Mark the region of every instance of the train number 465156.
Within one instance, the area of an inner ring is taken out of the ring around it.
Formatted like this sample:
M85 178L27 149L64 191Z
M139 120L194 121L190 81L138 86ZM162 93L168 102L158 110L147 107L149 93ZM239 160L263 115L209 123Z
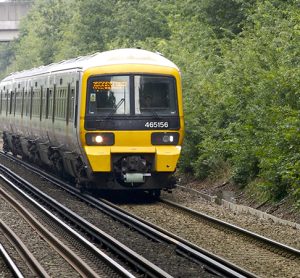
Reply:
M145 125L146 128L167 128L169 127L169 123L167 122L146 122Z

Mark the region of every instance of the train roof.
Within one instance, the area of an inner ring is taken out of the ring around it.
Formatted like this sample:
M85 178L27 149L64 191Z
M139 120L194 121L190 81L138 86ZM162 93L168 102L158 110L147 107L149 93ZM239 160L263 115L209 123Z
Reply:
M93 67L109 65L124 64L138 64L157 65L175 68L178 70L177 66L175 64L158 53L151 52L146 50L130 48L125 49L119 49L97 53L91 55L74 58L75 59L66 60L56 63L31 69L13 73L6 77L1 81L8 81L14 79L18 79L26 77L33 76L60 71L65 71L71 69L79 69L83 71L89 68Z

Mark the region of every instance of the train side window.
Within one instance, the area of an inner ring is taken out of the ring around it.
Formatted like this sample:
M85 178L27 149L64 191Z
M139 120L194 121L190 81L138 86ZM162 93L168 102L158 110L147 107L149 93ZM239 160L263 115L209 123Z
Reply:
M66 105L67 93L67 89L65 88L60 88L59 90L58 88L55 97L55 110L56 108L55 114L55 118L59 119L60 120L65 120L66 116Z
M36 115L36 109L37 111L36 103L36 99L37 93L35 89L32 89L31 96L31 111L30 116L31 118Z
M34 110L33 116L38 117L36 118L40 118L41 110L41 100L42 90L40 86L39 88L35 89L33 97L33 112Z
M30 92L29 96L30 94L29 103L29 108L30 114L29 112L30 119L32 118L33 108L33 99L34 93L33 88L31 88Z
M65 108L66 100L66 89L64 88L62 92L62 100L61 98L62 103L62 107L61 107L62 109L61 114L61 118L64 119L65 119L65 115L66 107Z
M67 90L68 89L64 88L62 98L62 113L61 117L64 121L66 117L67 103L67 98L68 98L67 94Z
M10 101L9 110L9 114L12 114L13 110L12 112L13 108L13 103L14 97L14 93L12 90L10 93Z
M18 92L16 88L15 89L13 92L13 97L12 95L13 99L12 109L12 113L15 117L16 113L17 105L17 100Z
M30 117L30 108L31 96L31 92L30 90L26 92L25 95L25 104L26 102L25 111L25 115L28 117Z
M75 90L73 87L70 92L70 97L69 101L70 101L69 107L70 105L69 114L69 121L72 122L74 118L74 111L75 95Z
M2 89L0 92L0 114L2 114Z
M46 119L48 119L49 111L49 107L50 95L50 91L48 87L46 90L45 106L45 110L44 108L45 114L44 112L45 118Z
M19 115L20 113L20 94L21 96L20 91L21 90L17 89L15 91L15 100L14 111L14 115Z
M61 108L61 89L58 89L56 94L55 103L55 110L56 108L55 114L56 118L60 118Z
M68 83L67 91L66 100L66 125L68 125L70 116L70 104L71 90L70 83Z
M40 89L40 113L39 118L40 116L40 121L42 120L43 110L43 97L44 99L43 95L44 93L43 86L41 86Z
M76 92L75 100L75 104L74 119L74 125L75 129L77 126L77 122L78 108L79 91L79 82L77 79L76 84L76 88L75 92Z
M20 113L20 91L21 90L17 89L15 91L15 102L14 115L19 115Z
M25 97L24 99L25 95L25 90L23 86L22 93L22 97L21 112L21 117L23 117L24 109L24 101Z
M49 102L48 117L46 118L52 118L53 106L53 89L50 89L49 92Z
M55 107L56 100L55 102L56 96L56 83L54 86L53 92L53 96L52 100L53 98L52 104L53 108L52 106L52 122L56 121L55 120L56 106Z
M34 89L33 91L32 89L32 109L31 109L32 111L31 116L35 117L39 116L39 114L40 108L39 110L40 92L38 90Z
M5 94L6 102L6 117L8 115L9 105L9 91L7 90Z
M13 91L9 92L9 97L8 95L9 100L8 113L9 114L11 114L12 106L12 92Z
M27 116L28 114L28 96L27 91L25 91L24 96L24 115Z

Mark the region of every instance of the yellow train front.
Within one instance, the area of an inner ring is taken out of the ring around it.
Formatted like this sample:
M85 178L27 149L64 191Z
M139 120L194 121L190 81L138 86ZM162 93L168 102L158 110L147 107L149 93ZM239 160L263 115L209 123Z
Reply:
M161 189L173 188L174 182L172 178L181 151L184 124L183 117L181 80L179 70L171 61L156 53L138 49L120 49L87 56L11 74L0 82L0 129L3 134L3 149L30 161L52 169L58 174L74 180L79 188L93 188L113 190L144 190L159 193Z
M83 73L82 84L82 94L80 124L80 140L86 155L87 163L86 173L88 182L92 181L96 186L112 189L139 189L157 192L161 189L173 188L174 184L173 174L180 154L183 137L183 126L182 93L180 75L178 68L160 55L139 50L127 50L125 57L121 58L122 62L110 65L98 66L90 68Z

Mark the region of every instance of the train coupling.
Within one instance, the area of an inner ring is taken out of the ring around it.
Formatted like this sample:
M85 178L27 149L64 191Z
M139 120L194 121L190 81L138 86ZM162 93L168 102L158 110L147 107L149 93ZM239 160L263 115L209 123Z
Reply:
M151 173L127 173L123 175L124 181L126 183L144 183L145 181L145 177L150 177L151 175Z

